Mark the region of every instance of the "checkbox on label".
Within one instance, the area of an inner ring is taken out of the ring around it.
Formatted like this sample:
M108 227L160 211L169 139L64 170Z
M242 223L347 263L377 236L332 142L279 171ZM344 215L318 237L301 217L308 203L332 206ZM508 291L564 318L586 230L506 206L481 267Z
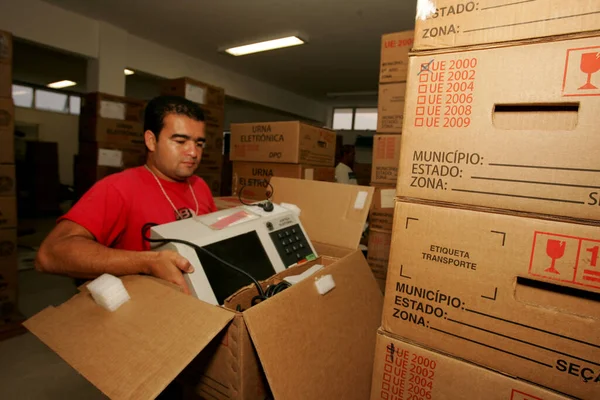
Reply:
M424 109L426 108L422 107L416 107L416 115L424 115Z
M428 82L429 74L420 74L419 77L419 82L424 83Z
M427 85L419 85L418 89L418 93L426 93L427 91Z
M415 118L415 127L422 127L423 125L423 123L424 119L422 118Z
M417 104L425 104L426 102L426 96L418 96L417 99Z

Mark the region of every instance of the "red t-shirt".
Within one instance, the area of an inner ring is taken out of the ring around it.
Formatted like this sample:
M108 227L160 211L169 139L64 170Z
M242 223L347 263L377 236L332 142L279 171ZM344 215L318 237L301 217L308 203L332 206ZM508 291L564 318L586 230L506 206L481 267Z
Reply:
M176 221L179 217L163 193L151 172L144 167L136 167L109 176L97 182L59 221L64 219L72 221L86 228L96 239L99 243L112 248L128 250L146 250L150 248L149 243L142 239L142 227L149 222L160 224ZM192 217L190 211L196 212L194 199L187 182L171 182L160 179L163 188L183 218ZM214 200L208 186L204 180L195 175L188 179L198 202L198 216L216 211Z

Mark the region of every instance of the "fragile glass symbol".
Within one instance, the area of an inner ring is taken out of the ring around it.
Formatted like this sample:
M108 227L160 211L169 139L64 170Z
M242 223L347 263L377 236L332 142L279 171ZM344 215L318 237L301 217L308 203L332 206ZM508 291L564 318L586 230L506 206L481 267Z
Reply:
M582 72L588 74L587 81L584 85L579 88L579 90L586 89L599 89L591 83L591 78L593 74L600 70L600 53L593 52L595 53L586 53L582 54L581 59L580 68Z
M563 257L565 250L566 246L566 242L553 239L549 239L547 243L546 250L546 254L552 259L550 267L544 271L555 274L561 274L555 267L555 263L557 259Z

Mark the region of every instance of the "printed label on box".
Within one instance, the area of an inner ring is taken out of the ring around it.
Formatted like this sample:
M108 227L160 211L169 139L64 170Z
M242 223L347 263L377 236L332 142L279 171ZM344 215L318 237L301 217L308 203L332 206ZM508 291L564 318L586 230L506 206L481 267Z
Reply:
M531 395L515 389L513 389L512 392L510 400L544 400L536 396Z
M103 118L111 119L126 120L126 106L124 103L120 103L111 101L102 100L100 103L100 116Z
M190 100L194 102L199 103L204 105L206 102L206 92L205 88L190 84L186 84L185 95L186 99Z
M600 96L600 59L600 45L594 47L574 48L567 51L563 83L563 96Z
M600 262L599 258L600 240L588 239L542 232L535 232L529 273L532 275L594 288L600 288Z
M427 62L421 64L418 74L417 97L417 104L414 122L414 127L441 128L465 128L470 125L473 99L478 60L475 56L456 59L442 60L431 59Z
M123 165L123 154L121 150L103 149L102 148L98 150L98 166L104 166L121 168Z

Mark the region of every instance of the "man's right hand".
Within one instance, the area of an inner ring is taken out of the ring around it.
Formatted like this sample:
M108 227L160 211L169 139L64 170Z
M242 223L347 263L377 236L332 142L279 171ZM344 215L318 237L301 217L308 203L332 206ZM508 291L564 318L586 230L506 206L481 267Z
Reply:
M153 276L178 285L187 294L191 293L183 276L183 273L190 273L194 272L194 269L188 260L174 251L170 250L165 250L161 251L153 252L154 258L150 265L149 273Z

